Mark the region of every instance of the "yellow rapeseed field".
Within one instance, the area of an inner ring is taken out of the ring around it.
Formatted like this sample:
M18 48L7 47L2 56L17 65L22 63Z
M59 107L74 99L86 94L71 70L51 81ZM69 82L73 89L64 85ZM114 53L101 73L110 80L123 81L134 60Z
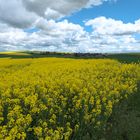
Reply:
M130 94L134 94L137 90L137 84L140 79L140 64L123 64L114 60L104 59L100 59L96 60L92 59L81 59L57 58L45 58L23 59L15 59L1 58L0 61L0 140L69 140L74 139L72 140L88 139L89 137L93 140L103 139L101 138L106 128L106 123L112 112L113 106L122 100L127 98Z

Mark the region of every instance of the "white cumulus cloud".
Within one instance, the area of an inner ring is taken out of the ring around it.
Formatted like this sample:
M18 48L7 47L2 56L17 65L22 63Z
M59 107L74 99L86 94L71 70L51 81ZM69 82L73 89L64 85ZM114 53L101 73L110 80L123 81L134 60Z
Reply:
M92 27L92 31L90 35L91 39L93 42L93 43L98 45L101 51L102 50L104 52L121 52L136 51L140 51L140 46L139 39L138 41L135 37L135 34L140 34L140 20L137 20L133 23L124 23L120 20L116 20L111 18L102 17L98 17L90 20L86 22L85 23L86 26L90 26Z
M104 17L98 17L90 20L85 23L85 27L78 24L72 23L66 20L62 20L58 22L55 20L69 15L83 8L87 8L99 5L107 1L117 1L115 0L54 0L56 1L50 0L0 0L0 51L13 50L42 50L51 51L74 52L117 52L140 51L140 40L135 37L135 34L140 34L140 19L132 23L125 23L120 20L113 19ZM86 26L92 26L92 32L86 32ZM32 27L36 30L33 32L25 32L24 29L30 30Z
M106 34L111 35L127 35L135 33L140 33L140 20L135 21L135 23L124 23L120 20L115 20L111 18L101 17L97 17L99 18L92 19L86 22L85 25L88 26L92 26L92 27L94 31L94 33L100 34L105 35L103 34L108 35Z
M0 0L0 21L16 28L17 27L22 28L26 28L30 26L34 23L37 18L37 15L31 12L28 12L24 6L23 5L21 0Z
M93 6L102 4L105 1L110 1L108 0L54 0L56 1L52 0L0 0L0 21L10 25L14 27L25 28L26 28L33 25L32 24L41 17L48 20L53 19L58 19L65 16L69 15L74 12L83 8L86 8L88 4L88 6Z

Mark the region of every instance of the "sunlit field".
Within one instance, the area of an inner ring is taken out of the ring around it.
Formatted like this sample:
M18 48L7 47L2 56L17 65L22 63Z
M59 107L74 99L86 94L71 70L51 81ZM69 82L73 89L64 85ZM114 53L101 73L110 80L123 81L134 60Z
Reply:
M114 58L96 59L83 59L49 57L39 58L32 57L22 58L12 58L13 53L9 53L9 57L4 57L5 53L1 53L0 64L0 140L107 140L125 140L125 138L132 140L140 139L139 132L139 128L140 116L139 112L140 104L139 86L140 78L140 66L139 62L123 63ZM25 55L25 56L30 54L16 53L17 56Z

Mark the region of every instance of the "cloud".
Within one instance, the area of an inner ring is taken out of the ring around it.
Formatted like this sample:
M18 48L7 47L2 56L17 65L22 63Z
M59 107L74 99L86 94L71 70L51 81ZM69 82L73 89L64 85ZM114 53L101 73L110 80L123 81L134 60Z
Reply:
M101 4L105 1L110 1L108 0L55 0L57 1L51 0L0 0L0 21L4 23L8 24L13 27L23 28L27 28L33 26L35 21L42 17L43 18L47 20L49 20L54 19L54 20L70 15L70 14L83 8L87 8L91 6L96 6Z
M59 22L57 22L53 20L47 21L42 18L40 18L35 24L35 25L39 30L35 32L31 33L25 32L21 29L9 27L5 24L0 24L0 28L6 27L5 30L0 30L0 49L1 51L8 50L35 50L50 51L71 52L131 52L131 51L135 52L140 51L140 41L132 34L122 34L118 35L114 34L107 34L109 33L104 34L98 33L93 30L94 31L90 33L86 31L85 31L84 27L80 26L81 25L71 23L66 20ZM136 25L140 22L136 21ZM97 26L103 26L101 25L103 24L99 25Z
M106 52L121 52L136 51L140 51L140 45L139 40L135 38L135 34L140 34L140 20L138 20L133 23L123 23L122 21L109 18L103 17L99 17L90 20L86 22L85 23L86 26L90 26L92 27L92 31L90 35L91 41L98 46L100 46L97 48L101 51Z
M104 2L110 1L114 1L112 0L89 0L87 4L87 7L96 6L100 5Z
M84 32L84 28L77 24L70 23L66 20L64 20L61 22L56 22L53 20L47 21L43 19L40 19L40 20L36 22L36 27L46 32L46 34L53 36L66 36L68 34L70 37L71 35L74 36L78 31L78 33L83 32Z
M44 17L48 19L56 19L61 17L66 16L70 14L75 11L92 6L96 6L101 4L105 1L109 1L107 0L61 0L57 1L49 0L23 0L23 3L27 10L30 11L31 11L35 13L41 17Z
M10 0L4 1L6 0L0 0L0 21L7 24L11 25L12 27L21 28L26 28L32 25L33 23L37 18L36 14L32 13L33 12L28 12L24 7L21 0Z
M83 8L88 8L99 5L107 1L114 1L112 0L61 0L57 1L49 0L0 0L0 51L27 50L42 50L49 51L72 52L111 52L134 51L140 51L140 47L139 43L140 41L132 35L136 33L139 34L140 20L135 21L135 23L123 23L122 21L118 21L113 19L102 17L95 18L90 20L85 23L86 26L91 26L93 30L91 33L86 31L85 27L77 24L72 23L66 20L62 20L60 23L55 20L69 15L70 14ZM33 28L38 29L34 32L26 32L22 29L26 28L29 30Z
M3 32L0 32L0 46L1 46L0 50L40 50L59 51L69 51L71 52L78 51L78 50L82 43L86 44L85 43L87 40L87 35L85 30L84 32L84 28L79 25L78 25L71 23L70 23L66 20L65 20L61 22L56 22L53 20L48 21L48 22L43 19L36 23L36 25L40 30L36 32L32 33L29 33L25 32L21 29L12 28L7 26L7 30ZM7 25L1 25L1 27L5 26Z
M88 26L92 26L92 28L94 32L94 33L102 35L129 35L136 33L140 33L140 20L135 21L135 23L123 23L123 22L119 20L115 20L110 18L103 17L100 17L93 19L86 22L85 25Z

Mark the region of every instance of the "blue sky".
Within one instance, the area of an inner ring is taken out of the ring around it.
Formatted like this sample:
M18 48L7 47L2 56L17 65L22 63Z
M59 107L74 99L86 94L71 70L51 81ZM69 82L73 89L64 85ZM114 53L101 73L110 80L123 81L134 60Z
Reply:
M140 6L140 0L76 0L59 0L59 4L54 1L46 0L36 0L32 1L28 0L24 1L25 0L0 0L0 51L3 50L7 51L12 50L36 50L76 52L133 52L140 52L140 16L139 12Z
M115 1L108 1L101 5L100 5L93 7L86 9L88 8L83 8L82 10L75 12L61 19L56 20L59 21L63 21L64 19L68 20L68 21L76 24L80 24L82 27L83 25L86 30L87 31L91 31L91 28L89 27L84 26L84 24L83 22L100 16L104 16L108 18L112 18L114 19L123 21L125 23L129 23L129 22L133 23L134 21L139 19L140 17L140 0L119 0ZM28 32L33 32L37 30L35 29L30 29L28 30L24 30Z
M71 15L63 19L66 19L71 22L78 24L83 25L83 21L95 18L100 16L104 16L108 18L112 18L114 19L123 21L125 23L132 22L132 23L140 18L140 0L118 0L115 2L111 2L113 1L107 2L106 2L103 4L98 6L92 7L88 9L85 8L81 10L78 12L74 13Z

